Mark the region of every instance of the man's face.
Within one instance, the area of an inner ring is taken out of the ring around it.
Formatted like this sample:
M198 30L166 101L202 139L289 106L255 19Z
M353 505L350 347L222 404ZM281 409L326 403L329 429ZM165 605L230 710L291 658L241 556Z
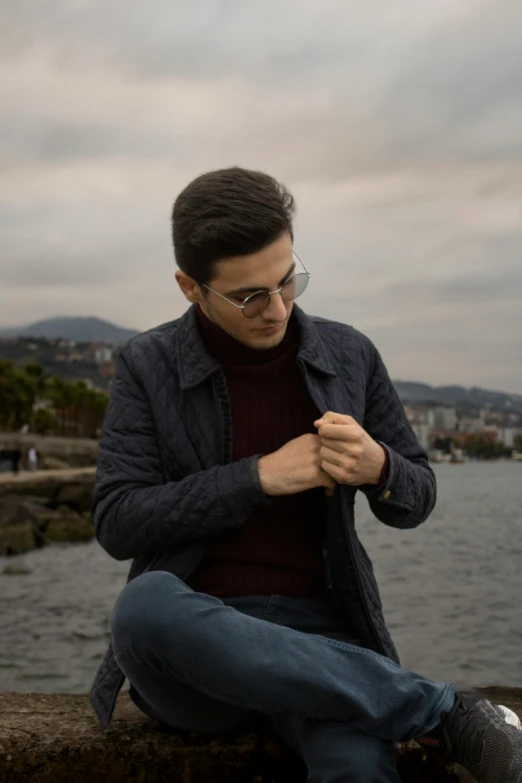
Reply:
M215 263L214 276L208 285L213 289L237 304L242 305L245 298L250 294L260 290L275 291L295 273L295 268L290 234L286 233L276 241L261 251L250 255L227 258ZM187 297L192 301L198 301L206 316L235 339L245 345L258 350L264 350L275 347L283 340L293 305L293 301L284 301L279 293L270 297L270 303L262 314L253 318L246 318L241 310L204 288L198 286L200 294L195 297ZM183 282L183 273L177 272L176 277L185 294L188 295Z

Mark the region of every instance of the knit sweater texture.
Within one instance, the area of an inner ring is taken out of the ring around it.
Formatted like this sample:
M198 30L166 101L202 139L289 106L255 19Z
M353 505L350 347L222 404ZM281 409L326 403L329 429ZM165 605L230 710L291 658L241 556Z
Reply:
M212 542L203 562L190 577L187 584L194 590L219 597L251 595L279 595L327 601L322 553L326 520L325 492L322 487L297 494L273 498L270 508L254 510L240 528L222 534ZM206 347L218 360L224 370L231 406L233 438L233 461L257 454L265 455L276 451L289 441L307 433L317 434L313 423L321 415L310 397L296 362L299 341L297 328L291 317L284 338L277 347L265 350L252 349L237 341L207 318L198 307L198 323Z

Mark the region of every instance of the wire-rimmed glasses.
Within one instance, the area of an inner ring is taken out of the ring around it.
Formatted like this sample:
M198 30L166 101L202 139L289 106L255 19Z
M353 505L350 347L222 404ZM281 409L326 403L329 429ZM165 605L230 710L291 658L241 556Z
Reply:
M294 254L303 267L304 271L293 275L277 289L271 292L265 290L261 290L253 293L246 297L241 305L234 302L220 293L211 288L207 284L202 284L206 289L214 293L237 308L242 310L243 314L246 318L253 318L262 314L268 307L272 296L280 293L284 301L292 301L299 297L306 289L311 275L308 271L299 257L294 250Z

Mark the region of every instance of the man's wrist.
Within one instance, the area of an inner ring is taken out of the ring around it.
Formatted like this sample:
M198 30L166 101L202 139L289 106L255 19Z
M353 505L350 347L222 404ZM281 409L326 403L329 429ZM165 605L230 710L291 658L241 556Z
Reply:
M386 483L389 477L390 463L389 453L386 448L379 444L384 454L384 460L378 480L377 485L380 486Z
M267 455L262 455L258 460L258 470L261 486L265 495L270 496L277 494L277 492L273 485L270 474L269 467L267 464Z
M387 451L380 443L376 443L380 453L373 480L369 481L366 485L376 487L383 485L387 481L389 474L389 456Z

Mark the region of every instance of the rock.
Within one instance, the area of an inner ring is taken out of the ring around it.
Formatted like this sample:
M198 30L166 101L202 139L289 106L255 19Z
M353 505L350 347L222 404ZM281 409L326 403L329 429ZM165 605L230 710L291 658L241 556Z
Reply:
M71 466L65 461L56 457L50 455L46 455L41 459L39 464L39 468L46 470L56 470L67 469Z
M7 495L0 498L0 555L13 555L22 553L51 542L86 542L93 538L95 532L88 512L81 512L64 503L54 509L46 498L20 495Z
M5 566L2 572L3 575L9 576L28 575L32 573L31 569L25 566L21 565L10 564Z
M107 733L100 729L86 695L0 693L0 783L145 783L209 783L306 783L305 766L284 746L264 718L244 729L207 736L193 732L176 731L147 718L132 704L127 691L119 695L114 719ZM464 783L466 776L445 764L437 753L409 743L398 755L398 767L402 783L442 783L449 781ZM522 716L522 689L485 689L488 697L506 704Z
M92 503L93 482L77 481L62 484L57 486L54 492L50 497L50 503L51 507L57 507L64 504L78 511L90 511Z
M59 542L73 542L77 543L89 541L94 537L94 527L88 515L83 514L76 512L65 506L61 506L53 517L48 520L45 530L45 537L48 541Z
M37 539L32 522L28 521L7 526L0 526L0 556L5 556L21 554L32 550L37 547Z
M46 510L47 499L45 497L11 494L0 497L0 527L13 526L31 521L36 522L40 514Z
M0 498L0 556L20 554L31 550L39 545L38 529L35 523L36 516L42 507L34 498L28 499L8 495Z

